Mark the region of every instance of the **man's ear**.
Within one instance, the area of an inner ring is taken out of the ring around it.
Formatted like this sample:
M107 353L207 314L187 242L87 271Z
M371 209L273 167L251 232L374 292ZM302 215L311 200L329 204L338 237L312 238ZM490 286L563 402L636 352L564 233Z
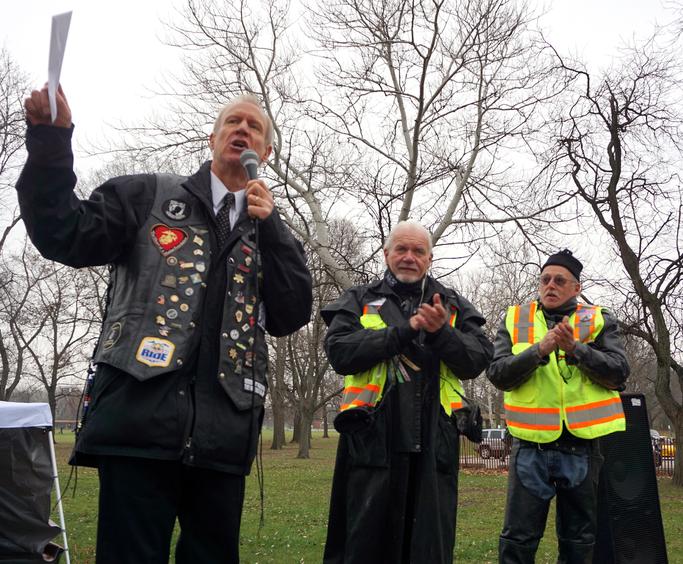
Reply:
M209 137L209 146L211 151L213 152L214 148L214 142L215 136L213 132L212 132Z

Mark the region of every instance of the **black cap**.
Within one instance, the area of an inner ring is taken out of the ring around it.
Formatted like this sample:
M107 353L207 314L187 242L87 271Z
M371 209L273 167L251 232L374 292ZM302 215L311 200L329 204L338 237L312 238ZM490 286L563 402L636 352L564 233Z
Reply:
M583 268L582 262L575 258L570 250L565 249L550 256L541 269L541 273L547 266L554 265L562 266L570 271L578 282L580 279L580 274Z

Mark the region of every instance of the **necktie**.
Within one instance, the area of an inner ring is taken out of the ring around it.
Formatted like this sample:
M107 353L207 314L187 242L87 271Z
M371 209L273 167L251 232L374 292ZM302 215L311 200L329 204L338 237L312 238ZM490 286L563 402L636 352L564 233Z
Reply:
M233 206L235 201L235 197L233 193L229 192L223 197L223 205L216 216L217 228L217 237L219 246L221 249L231 233L230 219L230 211Z

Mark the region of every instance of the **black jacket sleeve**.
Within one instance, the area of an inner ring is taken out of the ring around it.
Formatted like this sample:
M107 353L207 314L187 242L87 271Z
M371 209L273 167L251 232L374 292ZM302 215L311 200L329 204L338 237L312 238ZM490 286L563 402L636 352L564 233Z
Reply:
M468 300L458 296L457 301L458 312L455 327L446 324L435 334L427 337L426 343L437 356L462 380L475 378L488 367L493 355L493 346L481 328L485 323L485 319Z
M22 217L31 240L44 257L75 267L101 265L116 261L131 245L139 228L145 221L153 204L155 181L152 175L130 176L111 179L95 190L88 200L81 200L73 193L77 180L73 168L73 156L71 148L72 128L29 125L26 140L28 158L17 183L18 198Z
M263 274L263 297L267 311L266 328L271 335L278 337L290 334L307 324L310 320L312 308L312 282L310 273L306 265L306 257L302 246L283 223L275 209L267 219L259 223L261 240L259 245L261 250Z
M593 382L608 389L622 391L625 387L625 383L630 373L629 367L617 322L607 310L603 309L604 327L594 342L588 343L577 342L576 347L572 354L567 356L567 362L578 366Z
M381 330L366 329L362 327L359 320L362 306L362 289L352 287L338 301L324 308L322 315L329 327L325 342L325 346L328 358L335 371L341 374L351 374L368 369L385 360L405 351L406 347L419 336L418 332L411 329L407 320L401 325L389 326ZM456 374L463 379L474 378L485 369L492 355L492 346L480 327L486 322L470 303L460 298L461 302L455 329L447 325L426 342L426 346Z
M623 390L625 382L629 374L628 364L616 321L608 312L603 309L604 328L594 341L588 344L577 342L573 355L567 355L567 363L576 365L594 382L608 389ZM497 333L494 345L494 357L486 375L495 387L505 391L509 391L521 385L529 379L536 368L542 364L547 364L548 358L542 358L539 353L537 343L517 355L511 354L512 344L503 319Z
M534 371L539 365L548 363L547 359L541 358L538 349L538 344L533 345L517 355L512 354L512 343L507 330L504 318L499 327L495 338L493 359L487 370L487 377L495 387L505 391L509 391L521 385L529 379Z
M360 286L346 291L337 301L325 307L321 314L328 327L325 342L325 348L330 364L338 374L352 374L369 369L381 362L398 354L418 333L410 328L407 321L401 326L391 326L378 330L364 329L359 321L363 305L360 299L365 290Z

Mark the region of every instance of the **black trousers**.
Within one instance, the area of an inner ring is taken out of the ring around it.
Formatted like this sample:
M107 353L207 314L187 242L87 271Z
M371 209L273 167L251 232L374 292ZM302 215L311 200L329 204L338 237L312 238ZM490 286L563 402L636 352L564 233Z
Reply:
M556 530L558 541L558 564L591 564L597 528L597 494L600 470L604 461L597 440L587 441L575 451L548 446L545 450L540 450L515 438L509 464L508 489L504 525L499 541L499 564L533 564L539 543L544 533L549 508L552 497L556 497Z
M126 457L104 456L99 459L100 492L96 564L168 564L171 539L176 517L179 521L181 532L176 546L175 555L177 564L239 563L239 535L245 483L245 477L183 465L178 461L163 461Z

